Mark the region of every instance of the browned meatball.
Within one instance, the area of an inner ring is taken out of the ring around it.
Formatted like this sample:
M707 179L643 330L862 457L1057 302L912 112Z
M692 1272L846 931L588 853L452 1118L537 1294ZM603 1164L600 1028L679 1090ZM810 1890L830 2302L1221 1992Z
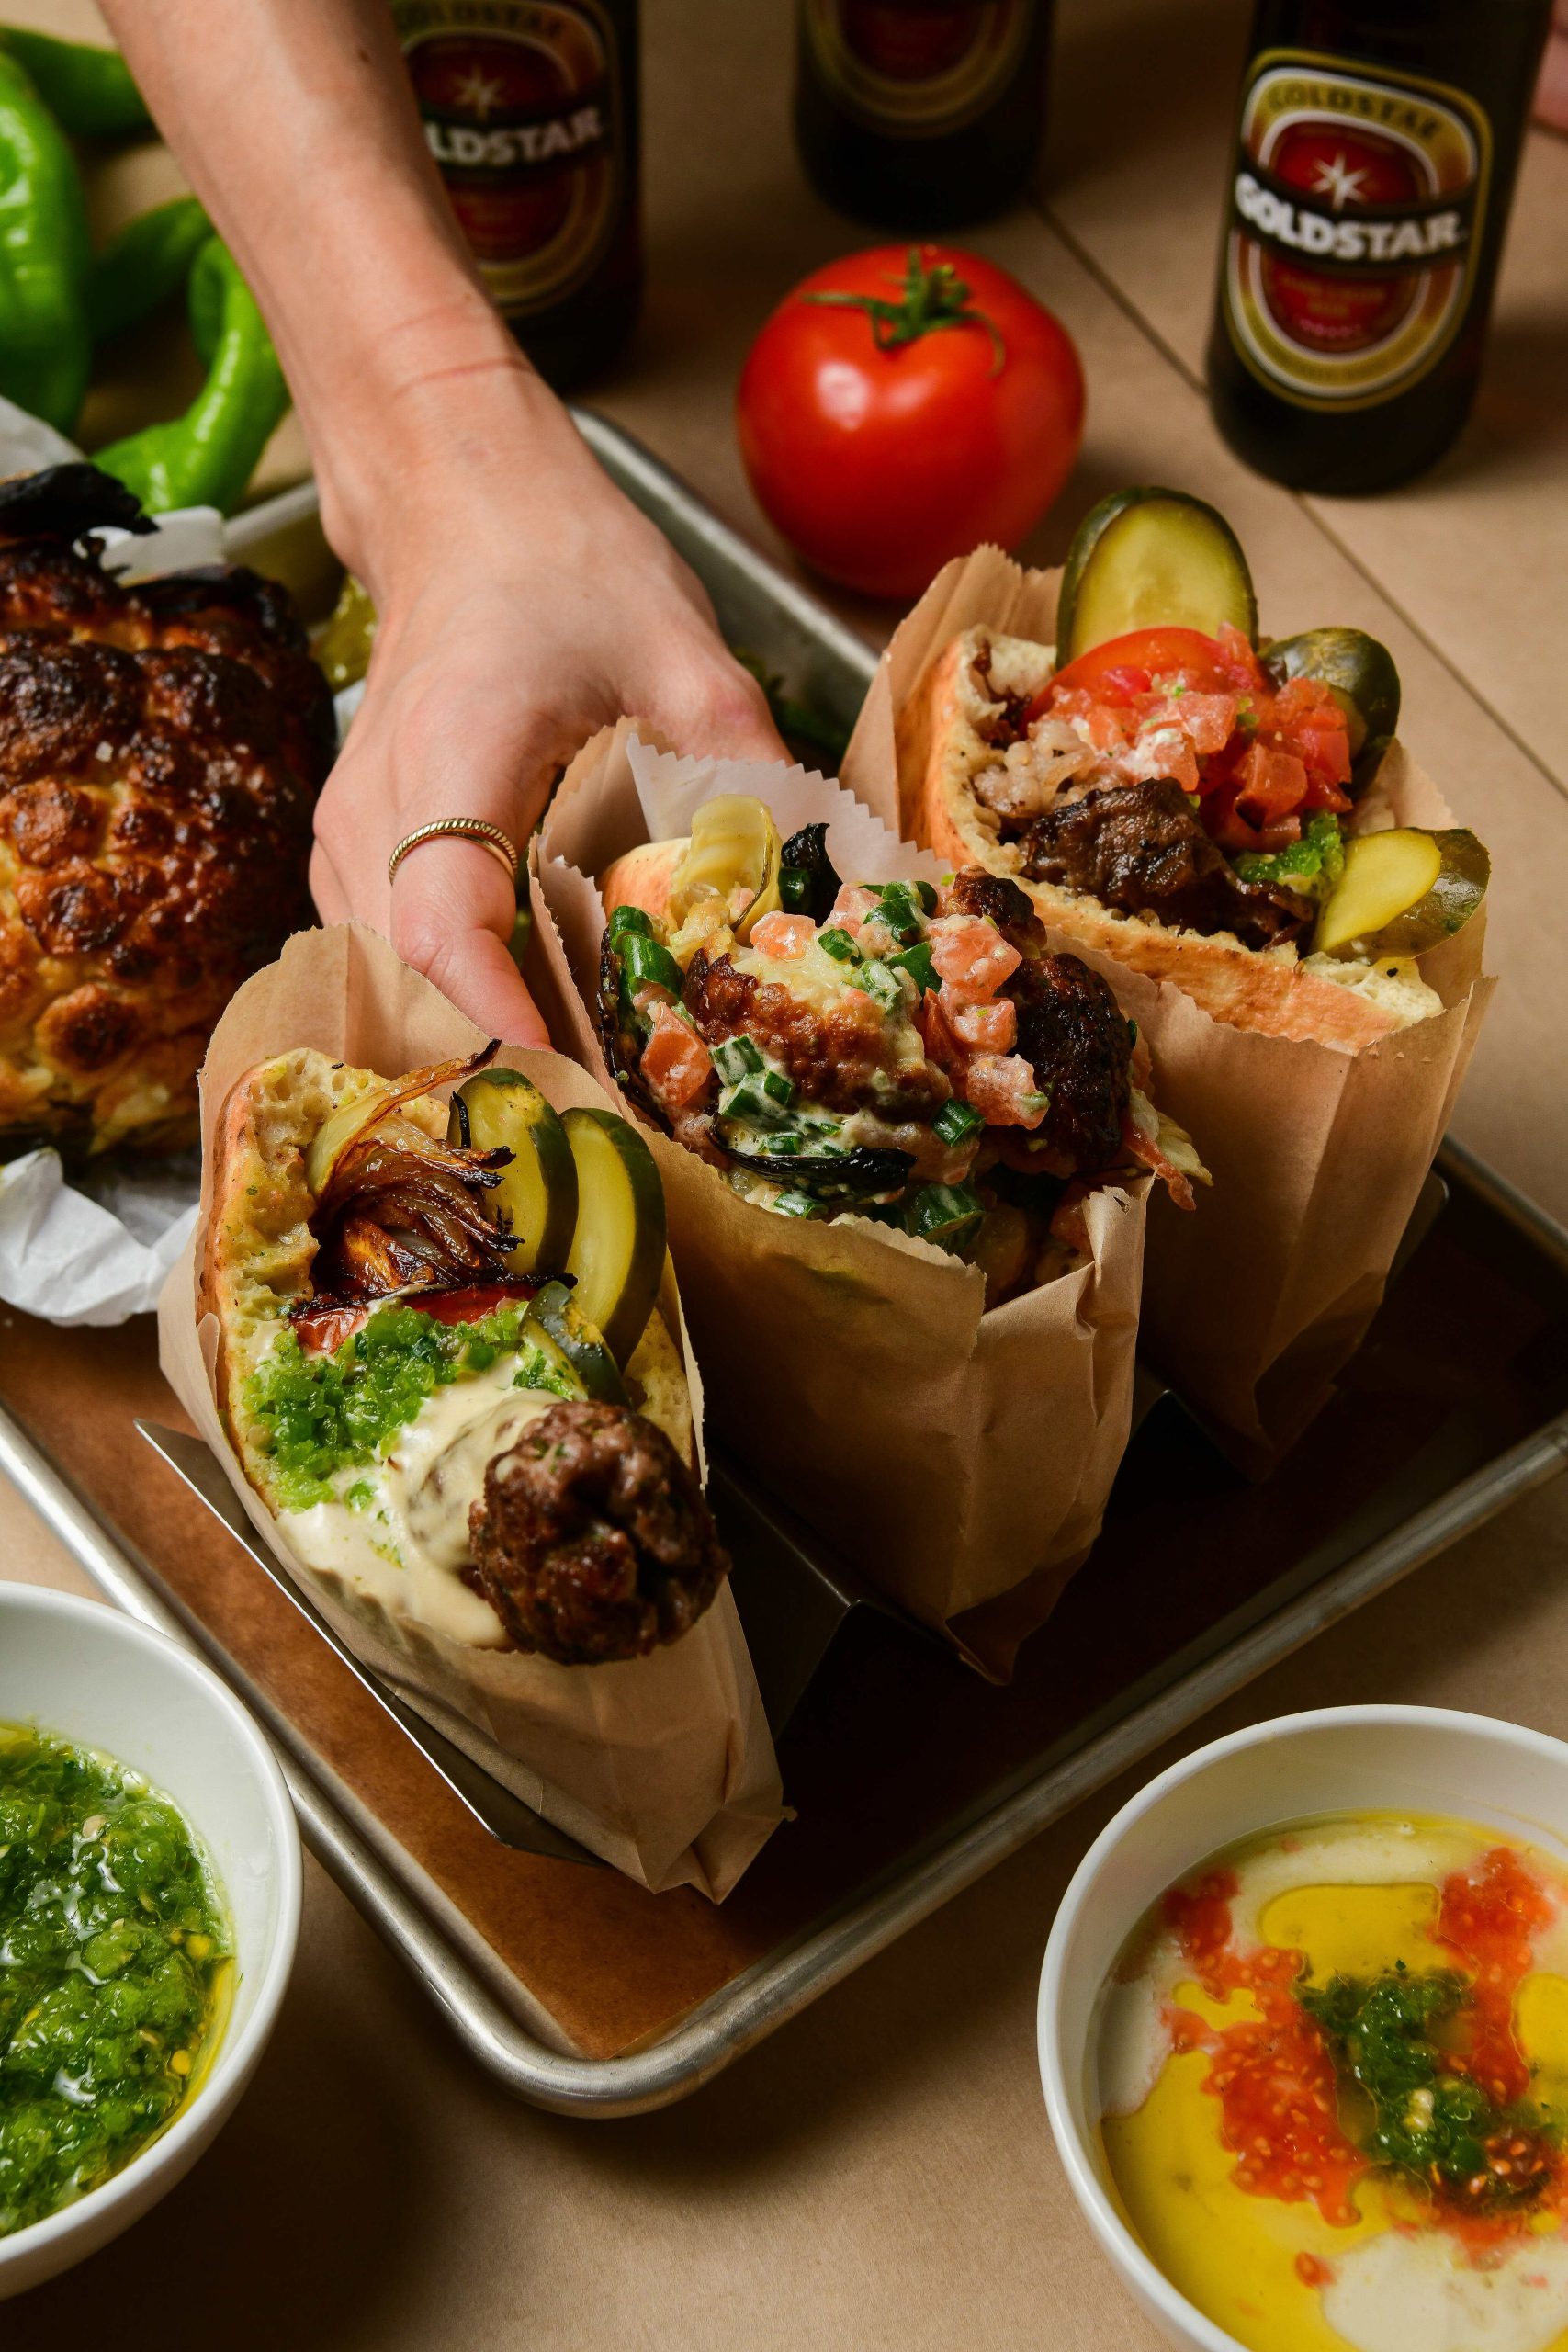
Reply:
M1104 904L1129 913L1145 913L1204 934L1229 932L1257 950L1299 938L1313 918L1313 902L1280 884L1245 881L1213 842L1181 786L1168 778L1091 789L1078 797L1063 799L1030 823L1020 839L1024 871L1029 877L1095 896Z
M660 1429L627 1407L565 1400L550 1408L487 1468L483 1498L469 1513L476 1584L517 1646L570 1666L637 1657L684 1634L712 1601L730 1566L698 1482Z
M227 567L125 587L103 570L83 525L118 519L116 490L84 466L34 478L31 493L8 484L0 504L0 1159L42 1140L79 1154L118 1144L164 1148L195 1134L197 1073L211 1029L236 987L310 916L307 875L313 804L333 752L332 698L285 592Z

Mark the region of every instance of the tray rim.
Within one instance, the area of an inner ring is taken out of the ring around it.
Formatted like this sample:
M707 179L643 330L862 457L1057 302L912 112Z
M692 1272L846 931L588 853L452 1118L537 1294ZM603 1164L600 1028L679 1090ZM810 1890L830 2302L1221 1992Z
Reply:
M1007 1782L685 2015L669 2032L637 2049L602 2060L570 2052L532 2032L485 1982L439 1923L412 1865L404 1882L351 1819L352 1794L197 1620L163 1590L156 1568L121 1537L4 1407L0 1407L0 1468L110 1602L209 1657L283 1750L279 1758L310 1849L409 1968L473 2058L503 2087L527 2102L556 2112L607 2119L653 2110L689 2094L1085 1799L1276 1664L1525 1494L1568 1468L1568 1408L1361 1552L1287 1600L1129 1712L1048 1764ZM1448 1139L1436 1164L1511 1222L1526 1239L1568 1271L1568 1231L1467 1148Z

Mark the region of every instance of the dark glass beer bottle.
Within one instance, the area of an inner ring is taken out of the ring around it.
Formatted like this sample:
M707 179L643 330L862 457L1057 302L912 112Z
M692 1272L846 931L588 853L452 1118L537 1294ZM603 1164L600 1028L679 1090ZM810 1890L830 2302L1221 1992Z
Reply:
M1478 380L1497 267L1551 0L1259 0L1243 89L1208 372L1213 412L1224 439L1249 465L1294 488L1327 493L1365 493L1397 485L1432 464L1455 438L1469 412Z
M826 200L852 217L898 231L923 232L959 227L989 217L1019 198L1030 177L1043 128L1052 0L799 0L795 128L807 175Z
M641 300L637 0L392 0L394 17L432 153L487 288L525 350L549 381L563 389L579 383L615 356L636 323Z

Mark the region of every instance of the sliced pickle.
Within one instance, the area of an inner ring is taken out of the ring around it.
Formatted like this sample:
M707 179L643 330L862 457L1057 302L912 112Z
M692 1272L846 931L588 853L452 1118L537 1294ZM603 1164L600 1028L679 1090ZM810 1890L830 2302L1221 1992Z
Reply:
M666 1257L666 1210L661 1181L650 1152L637 1131L608 1109L567 1110L561 1121L577 1168L579 1211L565 1269L574 1278L573 1303L602 1333L617 1364L626 1365L640 1339L656 1300Z
M782 842L766 805L752 796L721 795L705 803L695 811L690 841L671 883L668 917L671 949L682 963L679 933L700 901L720 899L736 937L744 943L757 919L780 908L779 876Z
M1177 490L1145 486L1124 489L1103 499L1080 523L1068 553L1058 600L1056 661L1059 669L1100 644L1136 630L1160 626L1187 626L1212 637L1227 622L1255 641L1257 627L1256 599L1247 561L1235 534L1214 508Z
M525 1338L542 1347L547 1355L553 1356L588 1397L601 1402L625 1404L629 1398L615 1358L602 1333L581 1309L563 1282L547 1282L530 1302L523 1329Z
M1342 877L1322 908L1313 943L1314 952L1379 958L1420 956L1459 931L1483 902L1491 866L1487 850L1468 829L1432 831L1400 827L1348 839Z
M482 1152L505 1147L513 1156L489 1198L495 1209L506 1213L513 1238L510 1258L513 1272L554 1275L563 1271L578 1216L577 1167L559 1117L537 1088L518 1071L492 1068L468 1080L452 1098L447 1142Z
M1351 786L1358 793L1370 783L1396 732L1402 692L1397 668L1384 645L1366 633L1351 628L1322 628L1269 644L1264 652L1265 668L1280 682L1303 675L1327 684L1347 717L1352 768Z

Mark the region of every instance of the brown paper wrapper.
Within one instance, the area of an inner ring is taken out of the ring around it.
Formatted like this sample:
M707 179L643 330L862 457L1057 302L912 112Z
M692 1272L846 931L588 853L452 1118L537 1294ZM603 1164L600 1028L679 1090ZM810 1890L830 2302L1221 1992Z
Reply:
M235 1082L261 1059L302 1045L389 1075L474 1051L484 1035L376 934L355 925L299 934L236 995L212 1037L201 1077L203 1193L193 1241L167 1279L159 1312L161 1368L264 1537L350 1648L542 1815L652 1891L690 1883L716 1902L729 1891L784 1815L778 1770L749 1654L728 1585L684 1638L639 1660L574 1668L512 1651L480 1649L433 1632L293 1556L279 1525L246 1479L220 1425L214 1396L215 1318L196 1319L196 1267L210 1214L212 1142L222 1105ZM526 1072L557 1107L602 1104L604 1093L557 1053L511 1048L505 1060ZM684 1352L694 1421L700 1434L703 1398L671 1274L660 1305Z
M1175 985L1130 972L1109 957L1076 948L1106 977L1151 1047L1158 1103L1191 1134L1215 1182L1190 1215L1156 1199L1149 1223L1142 1340L1147 1357L1206 1421L1235 1461L1253 1475L1264 1476L1319 1411L1378 1307L1393 1256L1443 1134L1494 984L1481 976L1483 918L1478 917L1421 965L1444 1011L1359 1051L1247 1032L1213 1019ZM930 747L924 689L930 668L954 636L973 625L1051 644L1061 573L1025 571L994 547L949 564L898 629L885 654L844 761L843 782L885 822L911 833ZM1362 806L1360 823L1450 826L1455 820L1436 785L1395 745Z
M1006 1679L1021 1640L1042 1623L1095 1537L1129 1428L1147 1178L1098 1191L1087 1204L1092 1263L986 1314L981 1275L925 1244L857 1219L823 1222L774 1218L738 1198L713 1169L662 1134L645 1130L664 1178L672 1247L717 1429L760 1477L863 1573L992 1678ZM647 752L625 719L578 755L534 844L536 933L558 1035L608 1085L592 1008L604 914L595 877L651 834L631 760ZM752 791L768 800L783 832L824 819L838 871L881 880L929 865L821 776L751 763L668 762L644 768L649 804L671 815L712 792Z

